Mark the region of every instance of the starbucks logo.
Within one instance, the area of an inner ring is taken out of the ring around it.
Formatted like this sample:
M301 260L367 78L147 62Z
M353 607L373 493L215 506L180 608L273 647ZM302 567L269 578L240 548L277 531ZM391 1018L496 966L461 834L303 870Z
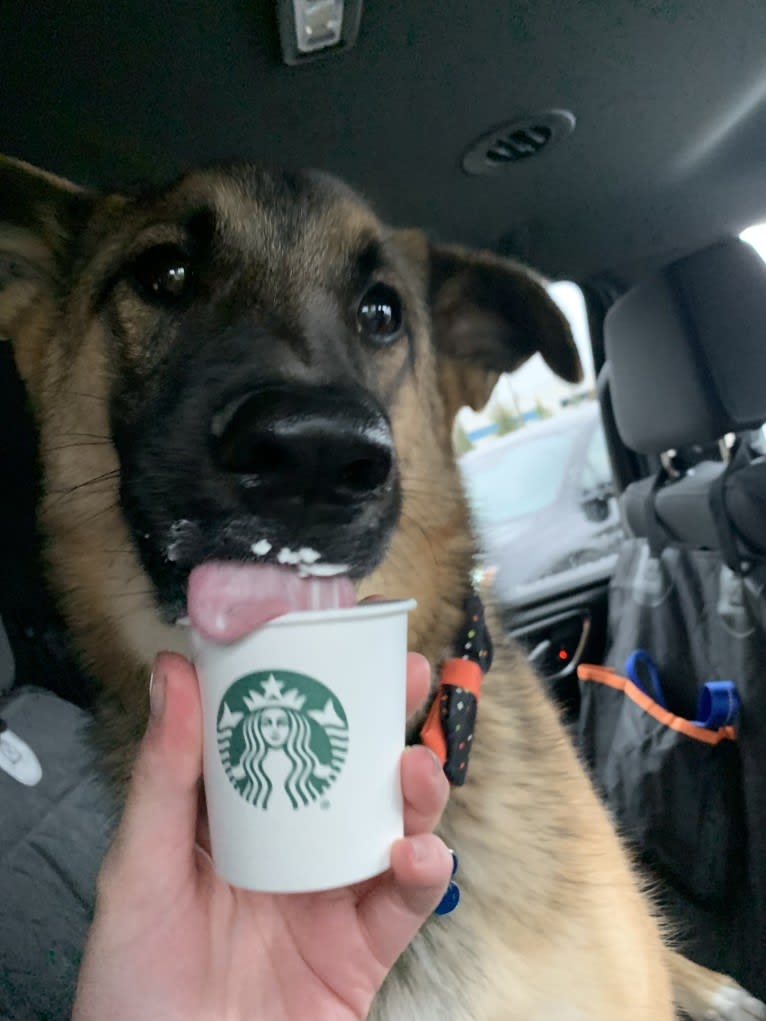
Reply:
M348 750L348 722L342 705L335 695L321 683L303 674L283 671L266 671L246 675L233 683L222 699L217 718L217 742L222 763L229 780L243 798L258 808L267 809L279 801L286 801L296 810L315 801L331 786L343 767Z

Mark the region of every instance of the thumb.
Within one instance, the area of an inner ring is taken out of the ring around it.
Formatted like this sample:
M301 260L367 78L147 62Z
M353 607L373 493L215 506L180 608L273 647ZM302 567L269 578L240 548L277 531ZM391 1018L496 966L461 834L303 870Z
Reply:
M111 880L117 889L140 891L148 898L167 897L192 878L195 870L194 844L199 800L199 781L202 771L202 717L196 673L190 663L178 655L163 653L156 658L152 675L150 720L135 762L123 817L103 869L99 887L109 887Z
M357 907L358 917L374 958L382 968L381 981L439 902L449 882L453 866L453 858L444 843L435 834L425 833L399 840L393 845L391 855L391 868L381 882L374 884Z

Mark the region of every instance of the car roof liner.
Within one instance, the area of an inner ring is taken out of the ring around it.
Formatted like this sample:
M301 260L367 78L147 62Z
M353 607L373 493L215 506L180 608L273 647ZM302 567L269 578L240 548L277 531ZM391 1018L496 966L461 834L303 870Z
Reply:
M726 4L725 18L718 0L562 4L556 0L507 4L365 4L356 46L336 57L290 68L282 62L275 4L204 0L173 12L147 0L127 0L120 4L5 1L2 14L4 44L0 64L0 149L87 184L123 187L139 179L156 183L192 165L232 157L261 159L290 166L310 165L336 172L367 193L383 216L398 225L419 225L443 239L495 248L501 238L517 238L516 253L551 275L581 280L607 267L632 280L648 267L739 230L766 214L764 127L766 123L766 5L740 0ZM470 142L499 125L554 107L573 112L577 128L553 147L492 177L471 177L460 163Z

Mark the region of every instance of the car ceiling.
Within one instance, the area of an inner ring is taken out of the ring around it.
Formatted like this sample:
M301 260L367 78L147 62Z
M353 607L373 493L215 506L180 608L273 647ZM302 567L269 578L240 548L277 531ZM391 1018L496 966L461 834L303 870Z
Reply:
M514 252L551 275L581 280L607 270L631 280L649 265L766 217L766 2L751 0L549 0L402 2L366 0L357 46L345 53L294 68L282 64L274 3L264 0L194 0L184 3L4 0L0 14L0 150L93 186L125 187L139 180L159 184L191 165L234 157L332 170L356 185L390 223L422 226L437 238ZM550 108L567 108L578 118L575 132L556 146L495 176L468 176L461 168L462 153L476 137L506 120Z

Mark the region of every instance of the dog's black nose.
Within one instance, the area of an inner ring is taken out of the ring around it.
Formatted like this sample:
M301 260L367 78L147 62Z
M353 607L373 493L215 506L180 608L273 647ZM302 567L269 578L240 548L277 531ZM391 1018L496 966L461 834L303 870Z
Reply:
M362 502L379 492L390 479L393 467L393 444L389 425L384 415L372 403L356 393L338 388L275 384L257 388L229 402L212 417L211 432L213 457L218 469L240 476L244 484L275 500L298 496L305 502L340 505Z

